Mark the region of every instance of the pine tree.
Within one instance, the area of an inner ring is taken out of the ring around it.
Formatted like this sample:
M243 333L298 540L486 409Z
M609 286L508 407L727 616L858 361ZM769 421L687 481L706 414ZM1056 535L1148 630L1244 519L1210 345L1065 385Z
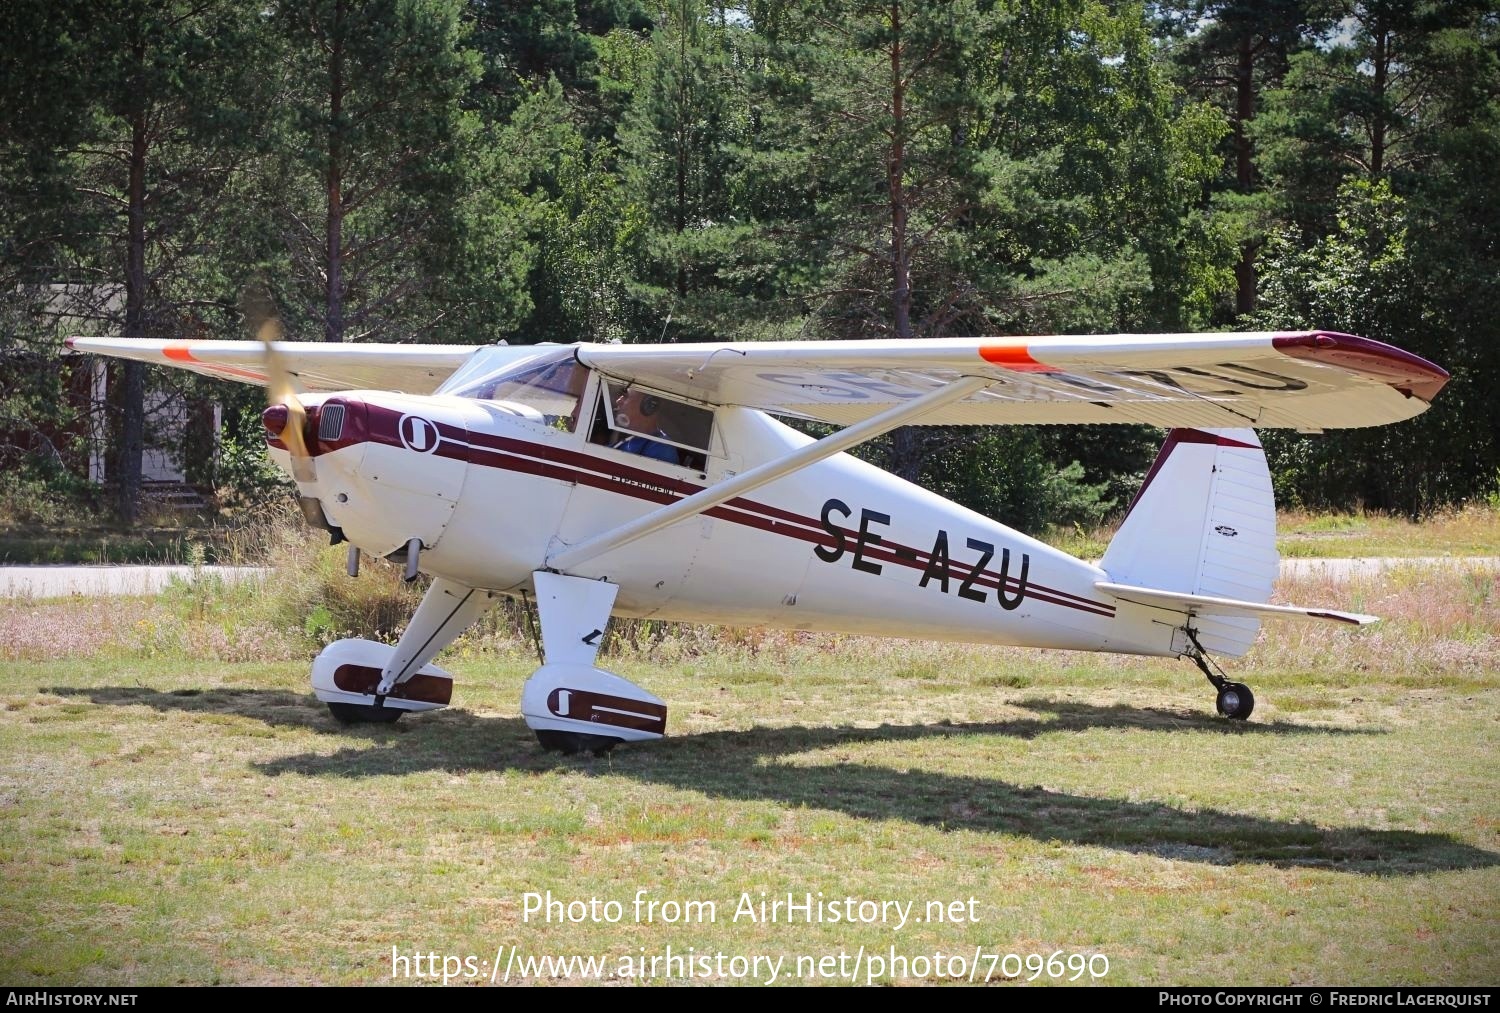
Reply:
M36 175L18 188L42 198L37 206L7 213L20 227L23 250L10 251L29 262L31 284L67 284L66 299L49 301L52 310L126 337L168 337L222 324L226 298L212 283L222 276L209 251L231 183L244 158L255 117L253 18L238 4L157 0L114 0L106 4L28 4L10 10L20 37L37 40L26 59L11 64L5 88L38 118L12 121L6 149ZM117 485L116 514L127 523L138 515L145 433L146 372L140 364L113 366L110 385L111 475Z
M1227 173L1219 188L1222 207L1233 220L1239 246L1234 303L1235 315L1251 314L1256 304L1257 278L1256 258L1264 239L1267 213L1256 158L1254 125L1266 91L1280 85L1294 53L1308 45L1312 29L1330 23L1330 15L1317 0L1182 0L1162 6L1164 18L1179 33L1174 55L1182 81L1192 95L1209 98L1226 111L1231 128L1226 159Z
M777 197L788 217L763 222L763 233L785 237L788 260L803 265L808 332L831 336L909 339L954 334L1113 329L1191 318L1204 290L1217 283L1211 261L1220 251L1193 210L1212 165L1206 156L1219 135L1218 119L1202 106L1176 107L1176 92L1155 65L1147 27L1138 12L1115 15L1099 4L896 3L830 4L780 11L764 90L776 99L774 116L763 117L746 173L776 172L794 198ZM933 444L951 437L908 429L894 435L886 462L902 477L917 478Z
M460 148L467 131L463 104L480 71L478 55L465 47L461 4L456 0L285 0L274 13L284 46L282 119L276 168L284 184L270 193L294 286L281 294L299 331L315 330L324 340L409 340L437 329L450 310L428 299L458 248L464 174Z
M738 224L729 182L740 137L740 118L734 105L734 37L745 34L743 27L729 24L702 0L672 0L660 7L649 50L620 130L623 183L641 204L647 225L637 238L633 293L644 309L643 336L654 340L664 332L671 340L705 340L733 334L738 326L734 273L735 251L746 230Z
M1339 7L1341 31L1295 59L1284 88L1271 94L1260 136L1268 177L1279 189L1286 226L1274 239L1266 273L1268 299L1258 322L1265 327L1328 327L1376 337L1448 367L1454 378L1424 415L1399 427L1334 434L1314 443L1273 436L1268 442L1286 492L1312 505L1346 505L1351 502L1418 515L1441 505L1492 494L1500 484L1500 398L1485 378L1500 370L1500 336L1491 307L1500 302L1500 215L1491 196L1500 188L1500 34L1493 0L1419 5L1353 2Z

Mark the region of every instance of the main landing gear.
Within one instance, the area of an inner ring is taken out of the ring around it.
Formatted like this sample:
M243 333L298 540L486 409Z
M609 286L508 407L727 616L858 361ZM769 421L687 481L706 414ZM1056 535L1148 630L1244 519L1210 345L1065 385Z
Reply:
M665 731L667 708L660 699L621 677L593 666L619 587L607 582L540 571L533 573L540 627L543 665L524 683L521 714L544 748L569 753L590 752L602 754L621 742L661 739Z
M665 731L667 708L662 701L625 679L593 666L618 588L607 582L538 571L533 576L540 620L542 664L522 686L521 714L544 748L570 754L585 752L602 754L621 742L661 739ZM355 639L337 641L324 649L314 661L312 678L315 694L342 724L394 723L406 711L435 710L451 702L452 676L429 661L490 607L497 595L438 577L432 584L396 647Z
M1210 666L1211 660L1198 641L1195 631L1188 627L1185 631L1193 649L1188 654L1217 691L1216 708L1219 714L1233 720L1246 720L1254 710L1255 700L1249 687L1241 683L1230 681L1221 672L1215 673Z
M345 724L382 724L395 722L407 711L433 710L447 706L451 702L452 678L448 672L428 662L492 605L495 595L440 578L434 580L397 645L391 646L360 639L339 640L327 646L313 662L312 681L316 697L326 703L335 719Z

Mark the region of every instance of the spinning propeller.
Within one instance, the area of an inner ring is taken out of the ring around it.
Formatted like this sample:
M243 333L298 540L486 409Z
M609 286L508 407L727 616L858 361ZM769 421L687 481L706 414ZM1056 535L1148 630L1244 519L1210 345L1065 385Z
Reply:
M282 327L268 294L262 289L247 291L242 303L246 321L262 346L267 378L267 394L269 409L283 408L286 414L284 423L278 436L290 454L294 477L300 483L314 481L316 476L313 460L306 443L307 413L298 396L304 393L277 346L283 337Z

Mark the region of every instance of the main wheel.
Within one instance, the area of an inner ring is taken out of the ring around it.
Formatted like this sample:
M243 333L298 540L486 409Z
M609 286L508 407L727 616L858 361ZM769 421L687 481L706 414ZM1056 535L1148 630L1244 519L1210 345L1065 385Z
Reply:
M591 752L595 755L604 755L624 740L615 737L550 729L535 729L535 735L545 750L561 752L566 755L573 755L585 752Z
M1245 684L1230 682L1224 684L1219 690L1216 701L1217 713L1234 720L1245 720L1250 716L1254 708L1254 696Z
M333 717L341 723L346 725L363 724L388 724L396 722L405 711L400 708L338 702L329 702L327 705Z

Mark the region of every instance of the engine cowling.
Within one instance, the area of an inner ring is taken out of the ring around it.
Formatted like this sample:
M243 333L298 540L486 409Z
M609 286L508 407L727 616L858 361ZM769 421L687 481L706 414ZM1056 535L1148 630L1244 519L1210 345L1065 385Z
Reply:
M468 467L468 432L461 405L444 398L420 397L384 392L352 391L307 400L304 442L313 464L311 481L299 480L299 490L304 499L316 499L328 521L353 543L372 554L387 555L404 549L413 538L429 549L437 545L462 495ZM273 457L288 471L293 471L283 435L290 416L285 406L274 405L262 415Z

